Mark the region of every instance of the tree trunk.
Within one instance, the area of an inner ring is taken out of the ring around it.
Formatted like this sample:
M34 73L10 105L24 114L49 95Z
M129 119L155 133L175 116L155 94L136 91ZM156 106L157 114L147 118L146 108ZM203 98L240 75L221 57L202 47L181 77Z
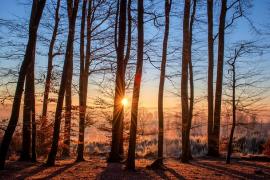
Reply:
M183 42L182 59L182 63L181 84L181 95L182 115L182 152L181 161L185 163L189 160L188 156L189 148L189 127L188 129L189 123L189 114L188 93L188 75L189 55L190 42L189 35L190 37L189 30L190 9L190 0L185 0L184 14L183 25Z
M131 0L128 0L127 10L128 16L128 25L127 42L126 53L124 61L124 75L125 77L128 62L130 57L131 46L132 34L131 35L132 27L132 23L131 6ZM120 140L119 153L121 157L121 159L123 159L124 151L124 133L123 135L124 129L124 115L125 117L124 110L124 106L122 106L122 109L123 113L121 114L122 116L120 120ZM124 96L122 97L125 97L125 88L123 92ZM126 86L125 87L126 89Z
M115 88L114 107L112 125L112 137L111 150L108 161L111 162L119 162L121 159L119 153L120 146L121 126L121 117L123 117L123 106L121 102L124 96L125 83L124 66L124 49L125 45L126 23L126 7L127 1L125 0L120 0L120 4L119 25L119 33L117 52L117 62L116 83Z
M136 169L135 168L135 159L136 139L137 128L138 108L139 99L142 73L143 64L144 44L144 24L143 20L144 12L144 1L142 0L138 0L138 36L137 57L137 64L136 68L134 84L133 93L132 103L131 114L130 133L129 142L128 154L127 163L127 169L132 170Z
M54 27L52 37L50 43L48 55L47 76L46 74L46 77L45 86L43 102L42 111L42 120L40 130L41 128L40 140L39 140L41 144L45 143L46 139L46 134L48 130L47 127L47 112L49 93L50 89L52 72L53 66L53 60L54 54L53 52L55 43L57 36L58 28L60 19L59 17L60 1L62 0L57 0L56 11L55 9ZM44 148L43 145L42 148Z
M194 97L194 86L193 71L192 54L192 46L193 30L193 26L196 13L197 0L193 0L193 7L190 21L189 30L189 75L190 93L189 110L188 132L188 136L190 136L190 132L192 123L193 115ZM192 159L192 154L190 145L190 141L189 139L188 148L188 158L191 159Z
M43 11L46 1L47 0L42 0L38 1L33 1L30 20L29 27L29 34L28 41L25 53L24 59L20 68L18 80L15 92L12 108L10 120L9 122L2 141L0 149L0 169L4 169L5 161L9 146L14 132L17 125L19 115L21 100L25 78L29 69L29 68L34 61L33 58L34 56L31 54L35 53L35 47L37 36L37 32L39 24Z
M30 73L32 74L32 73L30 70L28 74L26 77L25 90L24 97L24 101L23 120L22 139L22 148L19 161L28 161L32 158L30 156L31 144L31 127L32 101L32 91L31 93L32 87L31 89L32 83L32 79ZM33 63L31 63L31 64L31 70L34 70L32 69Z
M72 68L73 50L73 44L75 31L75 27L79 0L74 0L74 4L73 5L73 1L67 1L67 9L69 17L69 30L67 44L66 50L65 59L62 76L61 79L60 87L58 95L58 99L56 108L55 119L53 135L52 144L50 152L47 161L47 165L51 166L55 164L55 161L58 147L59 135L60 131L61 117L64 98L65 91L68 83L68 73L71 73L70 69Z
M34 63L33 62L31 66L31 70L30 73L26 76L29 77L29 81L31 82L30 86L31 90L30 89L31 95L31 114L32 132L32 137L31 142L32 148L31 153L31 158L32 162L36 162L36 128L35 105L35 73ZM33 56L35 56L35 53L33 53ZM34 59L36 58L34 57L33 57ZM29 140L28 144L30 142Z
M225 24L227 8L227 0L223 0L222 3L220 18L219 27L219 34L218 51L218 55L217 74L216 86L215 105L214 118L213 133L211 136L210 140L211 142L211 146L213 146L213 148L210 155L213 156L219 156L219 145L220 127L221 109L222 93L223 73L224 50L224 38Z
M234 61L232 64L231 63L233 76L232 83L233 81L232 86L232 91L233 89L232 98L232 105L233 113L232 111L233 121L231 131L229 139L227 154L226 163L230 165L231 155L233 151L233 145L232 147L233 142L234 132L236 125L236 96L235 98L236 94L236 83L235 60Z
M85 124L86 108L87 100L88 82L88 78L90 62L91 44L91 29L92 21L91 23L92 15L92 0L90 0L88 5L87 26L87 37L86 52L86 56L84 59L84 39L85 19L85 14L86 12L84 7L81 13L85 13L82 17L81 28L81 37L80 52L81 56L80 65L80 93L79 95L80 111L79 134L77 152L77 161L82 161L84 160L83 156L84 150L84 138ZM86 3L82 5L86 7Z
M164 87L166 71L167 54L168 40L169 33L170 17L171 2L170 0L166 0L165 3L165 29L163 41L163 46L162 55L160 80L158 98L158 115L159 123L158 142L158 159L151 165L155 165L154 164L159 166L163 164L163 151L164 131L164 120L163 105L164 91Z
M67 77L67 84L65 94L65 103L66 105L65 110L65 114L64 131L64 139L63 146L62 157L65 158L70 157L70 140L71 128L72 104L72 64L71 66L68 70ZM70 63L73 64L73 62Z
M214 147L212 141L211 143L211 139L213 132L214 128L213 127L213 108L214 110L213 103L213 81L214 61L214 49L213 30L213 0L208 0L207 3L207 8L208 28L208 155L209 155L213 154L214 150Z

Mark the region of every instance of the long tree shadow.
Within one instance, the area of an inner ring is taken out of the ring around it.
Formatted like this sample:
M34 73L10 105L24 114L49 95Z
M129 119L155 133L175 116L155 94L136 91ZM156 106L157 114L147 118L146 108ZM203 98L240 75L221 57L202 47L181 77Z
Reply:
M170 180L168 179L172 179L172 177L176 177L175 178L180 180L184 180L185 178L174 170L175 169L169 168L170 167L164 165L162 169L155 169L153 170L157 175L163 179ZM168 171L171 175L172 173L172 176L168 176L165 172Z
M42 171L44 171L44 170L52 168L53 167L49 167L43 164L34 169L29 172L26 172L22 175L18 177L15 178L19 179L23 179L34 176ZM50 174L49 174L41 179L50 179L56 176L57 176L63 172L70 168L76 164L76 162L73 163L64 165L65 166L61 167L55 171L54 171Z
M270 167L262 165L256 164L255 166L254 163L240 160L236 161L241 164L246 166L260 168L265 170L270 171Z
M68 164L60 168L52 173L45 177L42 178L46 179L50 179L56 176L57 176L68 169L72 167L76 164L77 164L77 162L73 162L75 163Z
M247 179L261 179L270 178L269 176L265 175L248 174L240 171L238 170L228 168L221 166L215 165L208 163L203 162L194 160L194 161L191 162L192 165L207 169L218 172L219 173L225 175L231 176L232 178Z
M144 179L149 180L153 179L149 173L148 173L143 169L138 169L135 171L131 171L125 170L124 165L119 163L108 163L106 168L99 174L96 177L97 180L117 180L126 179L128 178L129 180L136 179Z

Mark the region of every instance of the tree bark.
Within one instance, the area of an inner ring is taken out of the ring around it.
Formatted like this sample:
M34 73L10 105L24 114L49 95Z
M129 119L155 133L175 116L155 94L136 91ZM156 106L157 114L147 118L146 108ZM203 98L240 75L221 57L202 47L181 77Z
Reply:
M28 41L25 53L24 59L20 68L18 80L15 92L12 108L10 120L9 122L2 141L0 149L0 169L4 169L5 161L8 150L12 137L13 134L17 125L19 115L21 100L25 78L28 72L29 68L33 62L33 57L35 57L31 54L35 53L35 47L37 36L37 32L39 24L43 11L46 1L47 0L34 0L32 6L31 15L30 19L29 28L29 34Z
M91 54L91 36L92 30L91 32L92 26L92 20L91 22L92 16L92 0L90 0L88 5L87 26L87 37L86 52L86 56L84 59L84 44L84 38L83 39L81 36L81 47L80 51L81 55L80 70L80 92L79 96L80 110L79 134L78 142L77 155L77 161L82 161L84 160L83 156L84 150L84 140L85 122L87 98L88 84L88 79L90 62ZM81 24L82 28L81 31L81 35L84 37L85 20L85 13Z
M227 8L227 0L223 0L221 9L219 27L219 34L218 51L218 55L217 74L216 87L215 102L214 121L213 130L213 134L212 134L210 139L212 148L210 154L212 156L219 156L219 145L220 127L221 109L222 93L223 73L224 50L224 42L225 24Z
M193 116L194 98L194 86L193 71L192 54L192 46L193 30L193 26L195 18L196 12L197 0L193 0L193 7L191 16L190 20L189 31L189 75L190 93L189 109L189 113L188 130L188 136L190 136L190 132L192 123ZM188 146L188 158L191 159L192 159L192 154L190 145L190 141L189 139Z
M229 164L230 164L231 159L231 155L233 151L233 145L232 147L233 142L234 132L236 125L236 78L235 65L235 61L237 57L236 55L235 58L231 65L232 67L232 76L233 74L232 81L232 91L233 89L232 96L232 113L233 121L231 130L229 139L227 152L226 163Z
M132 27L132 23L131 6L131 0L128 0L127 10L128 16L128 25L127 42L126 53L124 61L124 75L125 77L128 62L130 57L131 46L132 34L131 35ZM120 115L122 116L120 120L120 131L121 129L120 136L120 142L119 153L121 157L121 159L123 159L124 151L124 133L123 135L124 129L124 115L125 117L124 110L124 106L122 106L122 111L124 112ZM124 95L125 98L125 88L123 93ZM126 89L126 86L125 87Z
M189 161L188 154L189 150L189 127L188 129L189 123L189 114L188 93L188 71L189 59L190 37L189 30L190 10L190 0L185 0L184 14L183 25L183 42L182 59L182 63L181 84L181 95L182 115L182 153L181 160L184 164L185 163Z
M47 111L49 95L51 83L51 79L53 67L54 49L55 42L57 37L58 28L60 19L59 17L60 1L62 0L57 0L57 3L55 11L54 24L53 34L52 35L49 47L48 58L47 73L45 82L45 86L43 102L42 111L42 120L40 130L41 128L40 140L39 140L41 144L45 143L46 141L46 134L48 130L47 127Z
M144 21L143 23L144 17L143 19L144 13L144 1L142 0L138 0L138 36L137 57L137 62L135 76L134 84L132 101L131 116L130 130L129 145L128 152L127 165L127 169L132 170L136 169L135 168L135 157L136 141L137 127L138 111L138 107L140 91L141 82L142 74L143 63L144 45Z
M119 33L117 52L117 68L116 77L115 88L114 107L112 125L112 136L111 151L108 160L110 162L118 162L122 159L121 158L119 154L120 147L121 125L121 117L123 117L123 106L121 102L124 96L125 83L124 66L124 49L125 45L126 25L126 9L127 1L125 0L120 0L120 4L119 25Z
M164 131L164 121L163 104L164 92L164 88L166 72L167 53L168 43L169 32L170 18L171 0L166 0L165 3L165 29L163 41L162 59L161 63L160 78L159 88L158 99L158 115L159 123L158 142L158 160L157 158L156 163L151 164L153 165L155 164L159 165L162 165L163 163L163 151Z
M213 132L213 114L214 110L213 103L213 81L214 61L214 48L213 29L213 0L208 0L207 3L207 8L208 28L208 155L210 155L214 152L214 148L212 145L211 139Z
M32 70L33 63L31 63L31 67L27 76L26 77L25 90L24 97L24 101L23 120L22 139L22 148L19 161L30 161L31 157L30 155L31 147L31 121L32 115L31 117L32 111L32 91L31 93L32 87L31 89L32 83L32 79L30 73L32 74L31 70Z
M61 117L64 98L65 91L68 83L68 73L71 73L70 69L72 68L73 50L73 44L75 32L75 27L78 8L79 0L74 0L74 4L73 5L73 1L67 1L67 8L69 19L69 30L66 50L65 59L62 76L61 78L60 89L58 94L58 98L55 116L55 121L54 125L53 138L51 149L47 160L47 165L50 166L54 165L55 163L56 156L58 147L59 135L60 131Z
M31 68L31 72L26 76L28 77L29 75L29 80L31 83L31 91L30 89L31 95L31 121L32 129L31 150L31 160L32 162L36 162L36 123L35 102L35 74L34 63L32 63ZM33 56L35 56L35 53L33 53ZM30 142L29 140L28 144ZM35 57L34 58L35 60Z

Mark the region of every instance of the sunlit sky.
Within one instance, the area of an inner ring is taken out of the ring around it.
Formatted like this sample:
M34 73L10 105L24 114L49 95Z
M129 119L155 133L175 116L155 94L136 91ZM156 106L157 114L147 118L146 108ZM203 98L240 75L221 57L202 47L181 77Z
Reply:
M157 99L159 80L159 71L152 66L148 61L145 61L144 71L143 78L142 91L140 101L141 106L155 108L157 107ZM253 20L254 24L259 27L259 29L267 28L263 25L270 24L270 11L269 13L270 4L269 0L254 0L253 3L254 7L249 11L250 15L249 17ZM26 6L19 4L19 0L7 0L2 2L0 8L0 18L5 19L14 19L17 17L29 17L30 9L26 9ZM251 30L247 22L247 21L242 20L237 23L226 37L226 48L229 48L232 43L241 40L257 39L257 36ZM201 72L200 72L204 79L199 81L195 85L196 87L195 92L197 96L206 95L207 89L206 90L207 64L207 53L199 55L203 62L195 63L194 66L200 67ZM180 108L180 97L175 96L172 92L177 92L177 89L173 88L172 84L166 80L165 96L165 100L164 98L166 108ZM251 58L259 61L260 60L259 64L267 77L270 77L270 72L268 67L270 67L269 55L270 54L266 53L262 56L258 57L251 57ZM170 34L170 38L174 39L176 36L182 38L181 29L182 23L179 18L171 23L172 28ZM180 63L181 59L179 59L178 66L174 66L177 62L173 66L167 69L167 72L176 71L181 69ZM176 77L178 78L174 78L176 88L180 89L180 77ZM89 86L89 96L95 95L96 91ZM198 36L205 38L205 43L207 39L206 40L207 31ZM263 101L268 102L270 99L270 92L267 93L268 97ZM151 35L148 28L146 30L146 38ZM269 81L266 81L264 86L270 87ZM127 94L128 102L131 103L131 97ZM179 47L182 47L182 42L179 40ZM46 59L42 59L42 63L46 64ZM8 63L3 63L1 64L8 67ZM264 37L264 39L269 41L269 37ZM178 8L183 9L183 6ZM158 62L156 65L160 66ZM205 44L205 48L208 46ZM74 102L76 103L76 97ZM171 45L169 42L169 46ZM91 77L90 82L91 84Z

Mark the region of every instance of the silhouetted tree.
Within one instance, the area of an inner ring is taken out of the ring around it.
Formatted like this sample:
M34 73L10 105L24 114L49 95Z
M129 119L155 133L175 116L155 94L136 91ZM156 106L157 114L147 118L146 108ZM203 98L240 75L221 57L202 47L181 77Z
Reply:
M189 28L190 14L190 0L185 0L184 14L183 23L183 37L182 62L181 83L181 96L182 116L182 152L181 161L185 163L188 162L189 142L189 128L188 130L189 123L189 119L188 88L188 68L190 60L189 58L190 38Z
M64 98L65 93L68 82L70 79L72 75L73 53L73 46L75 31L76 20L78 8L79 0L67 0L67 8L69 23L69 30L66 49L65 59L62 76L61 78L60 89L58 95L57 105L56 107L55 118L53 136L51 149L47 160L47 165L52 166L50 165L54 165L56 157L58 147L59 135L60 131L61 117Z
M7 153L12 137L13 134L17 125L19 115L21 100L25 78L29 72L29 68L34 61L35 56L33 55L35 52L37 36L37 32L39 25L40 19L41 19L46 0L36 0L32 2L32 7L29 26L29 36L24 58L20 69L19 74L17 85L13 102L12 110L10 120L9 122L2 141L0 149L0 169L4 169L5 161Z
M209 148L208 154L212 156L219 156L219 147L220 127L221 109L222 93L223 75L223 71L224 51L224 43L225 29L225 25L227 10L227 0L223 0L222 3L220 16L219 23L219 28L218 35L219 39L218 44L218 57L216 86L215 102L214 119L213 123L214 122L212 130L211 136L209 136L210 146L210 150Z
M170 24L170 13L172 1L170 0L166 0L165 3L165 30L163 40L162 59L161 64L160 75L160 79L158 97L158 117L159 121L158 144L158 156L157 160L153 162L151 166L156 166L158 167L162 165L163 163L163 151L164 131L164 122L163 103L164 91L164 87L166 72L167 53L168 43L169 32Z
M113 162L119 162L121 158L119 153L120 151L121 121L121 117L123 117L123 110L122 106L123 106L121 102L124 96L125 83L124 66L125 66L124 61L124 49L125 45L126 27L126 11L127 1L125 0L120 0L119 26L118 37L118 41L116 42L117 56L117 67L115 85L114 107L113 113L112 130L112 136L111 151L109 156L108 161Z
M208 98L207 96L208 104L208 155L211 155L213 151L214 147L212 147L211 140L210 140L212 135L213 127L213 114L214 110L213 103L213 81L214 61L214 47L213 28L213 0L208 0L207 3L207 9L208 29Z
M52 73L53 67L53 59L57 53L54 52L54 48L56 39L58 34L58 28L60 19L59 14L60 4L61 0L57 0L56 8L55 9L54 24L52 36L50 42L48 54L48 58L47 73L45 83L45 87L43 100L42 113L41 120L42 118L41 127L42 128L40 128L42 132L40 136L40 142L43 143L44 143L46 134L48 129L46 128L47 126L47 114L48 104L49 94L50 90Z
M138 107L140 92L141 81L142 75L143 62L144 46L144 0L138 0L138 5L137 3L138 9L138 20L137 25L138 23L138 35L137 56L137 62L135 75L133 91L131 114L130 133L129 142L128 154L127 163L127 169L132 170L136 169L135 168L135 157L136 141L137 127L138 111Z

